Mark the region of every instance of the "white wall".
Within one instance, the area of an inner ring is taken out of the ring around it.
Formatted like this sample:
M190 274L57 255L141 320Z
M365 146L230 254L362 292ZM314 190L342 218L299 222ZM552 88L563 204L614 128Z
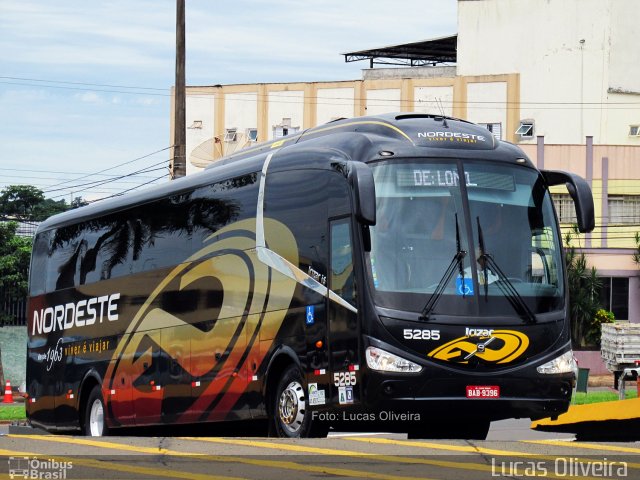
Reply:
M437 87L427 86L414 87L414 111L419 113L436 114L442 114L449 116L453 116L453 87L447 86Z
M268 140L273 139L273 126L282 124L283 118L291 118L291 127L299 127L301 132L303 128L304 110L304 91L274 91L268 93L268 121L267 125L268 131Z
M215 117L214 112L215 98L213 94L201 93L189 93L186 97L186 160L186 175L194 173L203 169L193 164L203 165L197 159L191 157L193 150L207 140L214 136L215 126ZM196 122L201 122L201 128L193 128Z
M605 110L604 115L603 136L608 139L610 144L625 144L640 145L640 137L628 137L629 125L640 125L640 69L638 41L640 10L640 3L636 0L615 0L611 5L610 32L611 38L610 42L611 50L609 59L608 98L610 105L615 105L615 109ZM612 92L630 92L628 94Z
M366 91L366 115L377 115L392 112L399 112L401 109L400 105L401 93L400 89L371 89Z
M244 147L248 144L246 134L246 130L250 128L257 128L257 108L258 96L257 92L244 92L242 93L231 93L225 94L225 125L218 128L215 133L222 141L219 145L222 149L222 155L228 155ZM226 129L236 128L238 133L237 142L224 142L224 137Z
M483 1L458 1L458 75L475 75L520 72L521 118L535 118L536 126L535 135L544 135L547 143L584 143L584 135L593 135L595 143L611 143L607 129L603 127L603 110L599 105L608 103L607 91L609 43L612 37L608 21L613 0L485 0Z
M638 48L638 39L640 15L640 3L636 0L614 0L611 4L610 33L611 54L609 60L609 88L631 92L636 94L640 93L640 66Z
M467 89L467 120L477 123L501 123L503 133L501 138L505 139L506 132L507 112L506 108L507 96L507 86L506 82L494 82L490 83L478 82L476 83L469 83Z
M317 109L316 111L317 125L325 124L335 118L352 118L354 114L355 95L354 88L317 88Z

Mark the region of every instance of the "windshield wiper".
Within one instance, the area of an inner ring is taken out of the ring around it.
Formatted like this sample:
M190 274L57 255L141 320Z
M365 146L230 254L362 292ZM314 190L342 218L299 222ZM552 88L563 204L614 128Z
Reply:
M485 281L484 286L485 300L487 299L488 291L488 270L490 270L498 275L498 279L495 283L509 301L516 312L528 323L536 323L536 317L506 275L494 260L492 255L486 252L479 217L477 217L478 239L478 244L480 252L478 259L482 269Z
M460 234L457 213L455 214L456 232L456 245L457 251L442 277L440 281L424 307L419 318L422 321L427 321L435 305L442 295L447 285L454 273L457 265L461 279L464 285L464 277L463 260L467 253L467 252L461 249ZM463 296L465 295L463 288Z

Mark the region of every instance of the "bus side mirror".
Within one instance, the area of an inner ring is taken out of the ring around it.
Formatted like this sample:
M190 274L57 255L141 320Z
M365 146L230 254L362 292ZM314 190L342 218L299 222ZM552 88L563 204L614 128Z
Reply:
M594 206L592 192L587 182L581 177L572 173L561 171L545 170L541 172L549 186L566 184L569 193L575 204L578 227L579 231L583 233L592 231L595 227Z
M376 199L374 178L372 170L364 163L360 162L352 161L349 165L348 179L354 196L355 212L356 217L359 222L364 225L375 225L376 221Z

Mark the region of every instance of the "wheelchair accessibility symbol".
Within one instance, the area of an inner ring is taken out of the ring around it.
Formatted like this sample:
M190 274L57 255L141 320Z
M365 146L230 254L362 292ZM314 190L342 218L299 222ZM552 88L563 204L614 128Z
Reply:
M456 294L462 296L472 295L474 294L472 278L456 278Z
M306 325L313 325L315 321L314 308L314 306L307 306L306 309Z

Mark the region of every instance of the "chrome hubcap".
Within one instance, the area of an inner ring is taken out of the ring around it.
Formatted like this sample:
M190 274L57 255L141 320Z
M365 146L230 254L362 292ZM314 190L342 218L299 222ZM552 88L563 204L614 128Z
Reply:
M102 436L103 431L104 419L104 415L102 402L98 399L96 399L91 406L89 417L89 425L91 436Z
M280 397L278 407L280 421L284 429L291 435L297 434L302 427L306 408L306 404L304 394L304 390L301 384L296 381L292 381L284 390Z

